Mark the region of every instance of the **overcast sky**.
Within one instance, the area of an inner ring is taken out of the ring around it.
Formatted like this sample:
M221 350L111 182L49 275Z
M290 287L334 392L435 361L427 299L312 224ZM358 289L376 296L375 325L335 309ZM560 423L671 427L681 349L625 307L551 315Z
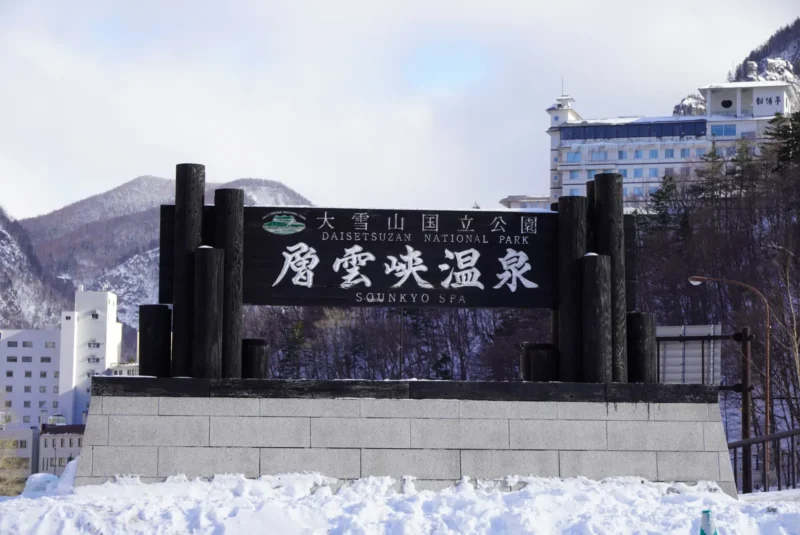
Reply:
M543 0L442 1L434 0L207 1L139 0L135 2L0 0L0 203L16 219L45 213L147 174L172 178L177 162L205 163L208 181L223 182L248 176L282 181L318 205L393 208L467 208L475 201L486 209L508 194L548 194L548 107L561 92L561 78L584 118L626 115L668 115L681 97L705 84L722 81L731 66L800 13L796 0L547 1Z

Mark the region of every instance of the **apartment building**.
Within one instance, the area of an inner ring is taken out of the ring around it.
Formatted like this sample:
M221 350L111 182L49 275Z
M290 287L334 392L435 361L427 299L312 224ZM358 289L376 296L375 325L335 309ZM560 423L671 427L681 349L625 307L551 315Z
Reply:
M0 334L0 388L1 410L4 414L3 423L18 424L24 428L39 425L40 410L47 410L50 414L60 411L60 330L27 330L1 329Z
M61 397L59 401L59 409L68 424L85 424L91 392L90 385L91 377L119 364L121 357L122 335L122 324L117 321L117 296L110 292L84 291L80 286L75 295L75 310L61 312L60 345L61 350L60 367L60 383Z
M561 96L546 110L550 117L548 132L551 138L549 163L550 198L554 201L561 195L585 195L585 183L600 172L617 172L623 175L623 196L628 207L642 206L659 187L664 176L673 176L678 180L689 181L715 141L718 153L729 159L735 154L737 139L748 139L755 147L765 140L764 133L769 122L778 113L785 115L800 110L797 92L790 83L777 82L739 82L710 85L698 88L706 103L706 116L622 117L607 119L583 119L574 107L575 100L569 96Z
M49 473L60 476L69 462L75 459L80 455L86 425L44 425L39 436L39 461L38 472Z
M37 473L37 466L39 455L39 429L35 427L11 427L0 424L0 470L5 478L23 481L33 473Z
M46 423L51 416L63 416L66 424L82 424L88 412L91 377L119 365L121 355L122 325L116 321L116 296L110 292L90 292L79 288L75 295L75 310L62 312L59 330L28 330L0 329L0 412L4 412L1 422L11 426L28 427Z

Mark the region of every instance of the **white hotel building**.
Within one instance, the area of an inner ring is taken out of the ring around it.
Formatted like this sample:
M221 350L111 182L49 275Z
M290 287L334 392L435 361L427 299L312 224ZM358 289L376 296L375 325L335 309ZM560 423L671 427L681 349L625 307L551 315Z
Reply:
M0 329L0 377L1 421L9 427L30 427L46 423L55 414L62 415L67 424L84 424L90 397L90 377L120 365L122 326L116 319L117 304L115 295L110 292L88 292L81 289L75 293L75 310L61 312L61 330L12 330Z
M547 132L551 136L549 176L551 199L555 201L562 195L585 195L585 183L599 172L617 172L623 175L623 195L628 206L633 207L649 198L649 194L657 190L664 176L675 176L677 181L691 179L694 169L716 140L717 151L726 159L734 155L736 140L743 138L756 143L764 140L764 130L777 112L786 115L800 110L797 92L791 84L784 82L736 82L705 86L699 89L706 102L706 116L626 117L595 120L582 118L574 107L574 99L563 95L547 111L550 116L550 126Z

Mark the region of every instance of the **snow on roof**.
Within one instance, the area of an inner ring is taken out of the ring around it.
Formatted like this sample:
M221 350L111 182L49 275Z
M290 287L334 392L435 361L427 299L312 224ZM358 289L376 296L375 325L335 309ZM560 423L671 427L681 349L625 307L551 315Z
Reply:
M655 117L636 116L632 117L622 117L603 119L592 119L576 121L573 120L563 123L567 126L607 125L617 125L639 123L679 122L705 120L706 116L671 116Z
M722 89L753 88L762 87L785 87L791 85L787 82L783 81L748 81L744 82L732 82L712 84L698 88L701 91L707 90Z

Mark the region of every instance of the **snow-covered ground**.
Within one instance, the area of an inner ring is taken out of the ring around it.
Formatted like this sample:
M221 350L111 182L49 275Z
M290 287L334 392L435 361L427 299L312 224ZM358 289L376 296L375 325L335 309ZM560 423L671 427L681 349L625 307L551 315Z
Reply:
M368 478L343 487L334 493L327 484L333 481L318 475L293 475L249 480L239 476L218 476L210 482L174 477L164 483L144 484L135 479L73 489L70 482L76 466L74 460L60 480L42 473L32 477L22 497L0 499L0 534L186 534L373 534L485 534L554 534L558 533L623 535L633 533L690 535L699 533L701 512L710 508L721 534L800 534L800 501L776 501L762 494L758 499L737 501L722 493L713 483L693 487L680 484L650 483L636 478L614 478L598 482L581 479L516 478L526 486L511 492L477 486L468 481L439 492L415 490L412 481L398 484L389 478Z

